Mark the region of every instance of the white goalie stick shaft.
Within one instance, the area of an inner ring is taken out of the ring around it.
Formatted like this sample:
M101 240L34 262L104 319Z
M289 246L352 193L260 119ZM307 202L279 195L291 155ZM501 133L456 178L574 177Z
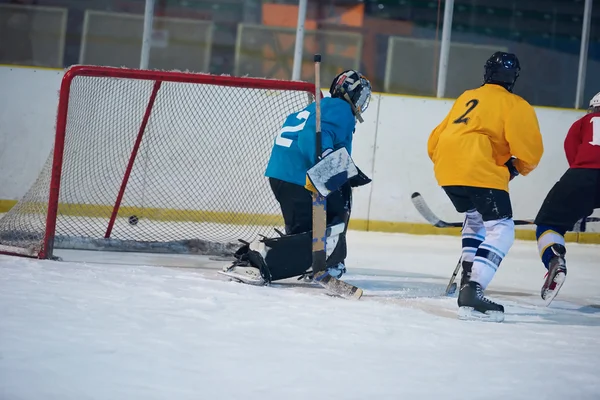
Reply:
M326 198L315 191L312 195L312 269L314 273L326 270ZM321 55L315 53L314 57L315 75L315 123L316 127L315 138L315 164L320 161L322 149L321 144L322 139L321 126L321 100L320 77L320 71Z
M422 217L426 219L432 226L439 228L445 228L462 227L463 222L447 222L441 219L429 208L422 195L418 192L414 192L411 196L411 200L413 204ZM514 220L514 225L534 225L534 220ZM600 221L600 218L596 217L586 217L584 222L596 222Z

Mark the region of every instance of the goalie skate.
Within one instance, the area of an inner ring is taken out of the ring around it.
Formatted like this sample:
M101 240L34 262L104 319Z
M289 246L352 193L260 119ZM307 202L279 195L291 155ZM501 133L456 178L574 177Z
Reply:
M248 252L238 252L233 256L237 259L232 264L223 268L219 273L233 280L251 285L262 286L266 285L267 283L260 268L254 266L257 265L265 266L264 257L266 254L265 244L261 242L255 242L248 244ZM252 260L255 262L253 266Z
M554 244L551 248L555 255L551 260L549 264L549 268L546 274L544 283L541 290L541 296L547 307L554 300L565 281L567 272L565 257L566 251L565 247L559 244Z
M259 269L252 266L248 263L242 263L234 263L233 265L224 267L222 271L219 271L219 274L229 277L232 280L247 284L258 286L264 286L266 283L264 279L261 274Z

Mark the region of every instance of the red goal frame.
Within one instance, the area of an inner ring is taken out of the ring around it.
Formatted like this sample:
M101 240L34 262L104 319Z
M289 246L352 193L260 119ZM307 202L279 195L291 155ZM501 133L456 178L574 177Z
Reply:
M61 83L57 112L56 127L50 183L48 206L45 231L41 249L37 257L44 259L52 257L56 227L65 141L71 84L76 77L102 77L154 81L153 89L147 104L143 119L140 125L137 136L113 209L104 237L109 239L119 209L136 156L158 92L163 82L191 83L233 87L243 87L255 89L303 91L309 93L314 97L316 91L314 83L258 78L240 77L195 73L131 69L99 66L77 65L66 70Z

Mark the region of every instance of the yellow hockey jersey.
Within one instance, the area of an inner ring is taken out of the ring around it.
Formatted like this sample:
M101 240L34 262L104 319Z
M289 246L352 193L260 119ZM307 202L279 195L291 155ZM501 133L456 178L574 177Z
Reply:
M509 92L503 87L493 84L487 84L478 88L466 91L456 100L447 116L431 133L428 142L428 154L434 164L434 172L439 185L444 186L459 185L498 189L508 191L508 184L510 176L508 169L504 164L513 156L517 158L514 164L521 175L526 175L536 168L543 154L543 143L535 110L529 103L519 96Z

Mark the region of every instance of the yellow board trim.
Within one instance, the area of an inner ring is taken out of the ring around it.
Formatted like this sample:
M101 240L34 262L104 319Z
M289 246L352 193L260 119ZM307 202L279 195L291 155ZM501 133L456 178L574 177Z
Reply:
M66 70L65 68L52 67L32 66L22 65L4 64L0 64L0 67L8 68L13 69L25 69L40 70L44 70L62 72Z
M277 215L208 211L169 209L129 207L121 207L119 214L120 218L135 215L140 218L145 218L158 221L193 222L201 222L224 223L239 225L266 225L281 226L283 222L281 216ZM418 235L437 235L460 236L460 228L437 228L425 223L396 222L382 221L372 221L361 219L351 219L348 229L362 231L370 231L392 233L402 233ZM112 211L112 206L81 204L59 204L59 210L61 214L66 215L84 217L94 217L109 218ZM575 242L587 244L600 244L600 232L590 232L578 233L570 232L565 235L565 242ZM535 231L530 229L516 229L515 239L536 241ZM13 200L0 200L0 213L8 212L17 202Z
M0 213L5 213L9 211L17 202L18 201L10 200L0 200Z

